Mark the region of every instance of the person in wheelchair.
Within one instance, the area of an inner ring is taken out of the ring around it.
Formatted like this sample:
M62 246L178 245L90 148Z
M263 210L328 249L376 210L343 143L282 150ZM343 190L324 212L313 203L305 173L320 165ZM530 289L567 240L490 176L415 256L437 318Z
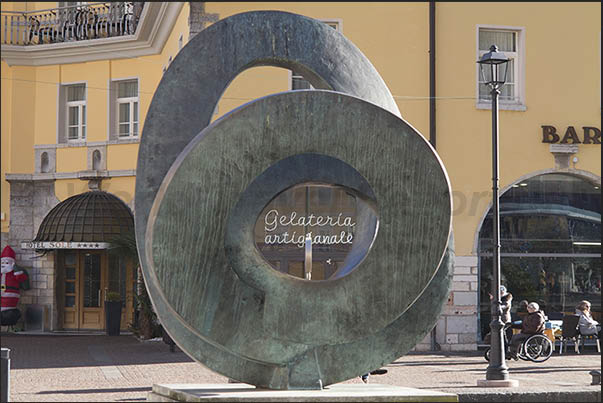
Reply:
M522 327L521 332L512 336L510 347L510 357L518 361L518 354L521 344L534 334L540 334L544 333L545 325L545 316L536 302L532 302L527 305L528 314L522 322Z

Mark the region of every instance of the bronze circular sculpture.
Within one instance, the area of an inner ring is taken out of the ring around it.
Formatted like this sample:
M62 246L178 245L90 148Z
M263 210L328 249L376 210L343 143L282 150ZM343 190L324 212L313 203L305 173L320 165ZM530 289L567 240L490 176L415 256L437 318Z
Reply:
M366 74L331 73L337 62L325 46L318 62L310 58L302 64L333 88L358 90L364 99L329 91L295 91L258 99L230 113L204 129L191 140L194 122L187 122L187 133L174 133L176 146L168 148L166 140L157 138L177 127L168 112L179 108L185 97L175 96L182 85L175 76L166 74L156 93L147 118L139 159L136 200L136 229L144 276L157 314L172 338L193 358L231 378L268 388L315 388L365 373L404 354L433 327L448 292L452 259L450 183L436 153L420 134L395 114L390 95L373 68L365 71L376 80L366 86ZM308 179L325 181L349 187L379 206L379 230L369 251L354 271L332 281L306 282L270 270L252 242L251 229L259 211L279 191ZM242 23L251 30L290 28L333 44L333 35L321 23L288 13L259 12L230 17L212 26L227 37L239 37ZM245 65L226 46L224 60L232 60L231 72L267 60L249 56ZM183 60L196 57L204 31L182 50ZM394 113L366 101L369 87L379 88L380 96L371 96ZM176 59L170 68L186 76L194 68ZM157 167L151 165L156 152L163 150L168 160ZM292 159L304 162L295 176L284 162ZM295 56L294 46L286 34L283 46ZM273 180L257 181L267 171L276 172ZM359 175L336 168L343 165L351 166ZM289 58L277 56L280 65L291 65ZM330 71L318 72L320 64L328 64ZM266 38L254 31L262 47ZM355 55L366 65L367 61L356 49ZM338 45L350 43L336 36ZM339 61L348 66L345 52Z

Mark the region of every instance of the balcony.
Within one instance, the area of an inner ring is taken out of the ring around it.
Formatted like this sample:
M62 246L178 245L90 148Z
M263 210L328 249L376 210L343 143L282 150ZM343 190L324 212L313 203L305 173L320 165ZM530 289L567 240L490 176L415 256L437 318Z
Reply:
M80 5L24 12L2 11L0 19L1 51L1 59L9 65L37 66L87 62L99 60L120 59L160 54L183 9L184 2L100 2ZM184 27L178 27L182 32Z
M114 37L134 34L144 6L144 2L109 2L105 3L94 3L28 12L16 12L2 11L1 17L3 28L2 43L10 45L31 46Z

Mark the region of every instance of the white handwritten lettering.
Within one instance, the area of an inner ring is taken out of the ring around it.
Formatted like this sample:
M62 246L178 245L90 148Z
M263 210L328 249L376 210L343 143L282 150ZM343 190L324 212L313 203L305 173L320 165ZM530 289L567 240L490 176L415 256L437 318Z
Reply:
M309 232L313 244L329 245L340 244L352 244L353 240L353 233L349 232L356 224L351 217L344 217L342 212L336 216L320 215L310 214L306 216L300 216L294 211L287 215L282 215L275 209L268 211L264 218L264 228L266 232L264 240L266 245L287 244L296 245L304 248L305 236L302 230L299 235L296 230L291 233L287 231L281 234L274 233L279 226L293 229L290 227L323 227L327 226L336 227L346 227L348 231L342 231L337 235L333 234L323 235L313 235Z
M276 210L271 210L266 214L265 219L265 230L268 231L274 231L277 227L277 223L278 211ZM274 216L274 219L270 218Z
M318 244L323 245L348 244L352 244L353 240L353 234L342 231L337 235L312 235L312 232L307 233L311 236L313 246ZM265 235L264 241L266 245L287 244L296 245L301 248L304 247L305 236L302 234L297 236L295 231L290 237L287 231L281 235L276 234L269 234Z
M292 212L289 216L285 215L279 215L278 210L274 209L267 213L264 220L265 224L265 231L270 232L275 231L278 225L279 224L286 227L291 226L327 226L352 227L356 225L356 224L351 217L342 217L343 213L339 213L337 217L329 216L317 216L313 214L298 217L296 211Z

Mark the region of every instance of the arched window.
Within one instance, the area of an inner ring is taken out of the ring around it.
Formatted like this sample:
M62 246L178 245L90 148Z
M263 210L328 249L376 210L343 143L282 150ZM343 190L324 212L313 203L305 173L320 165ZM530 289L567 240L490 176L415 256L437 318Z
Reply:
M564 313L572 315L578 302L585 299L591 301L594 319L601 320L601 195L599 186L573 175L553 173L537 176L514 185L500 197L501 281L513 296L512 312L517 319L516 311L520 301L537 302L551 319L560 319ZM480 328L482 337L489 331L490 315L490 300L492 272L492 211L486 217L480 230L478 250L480 281L480 301L479 308Z

